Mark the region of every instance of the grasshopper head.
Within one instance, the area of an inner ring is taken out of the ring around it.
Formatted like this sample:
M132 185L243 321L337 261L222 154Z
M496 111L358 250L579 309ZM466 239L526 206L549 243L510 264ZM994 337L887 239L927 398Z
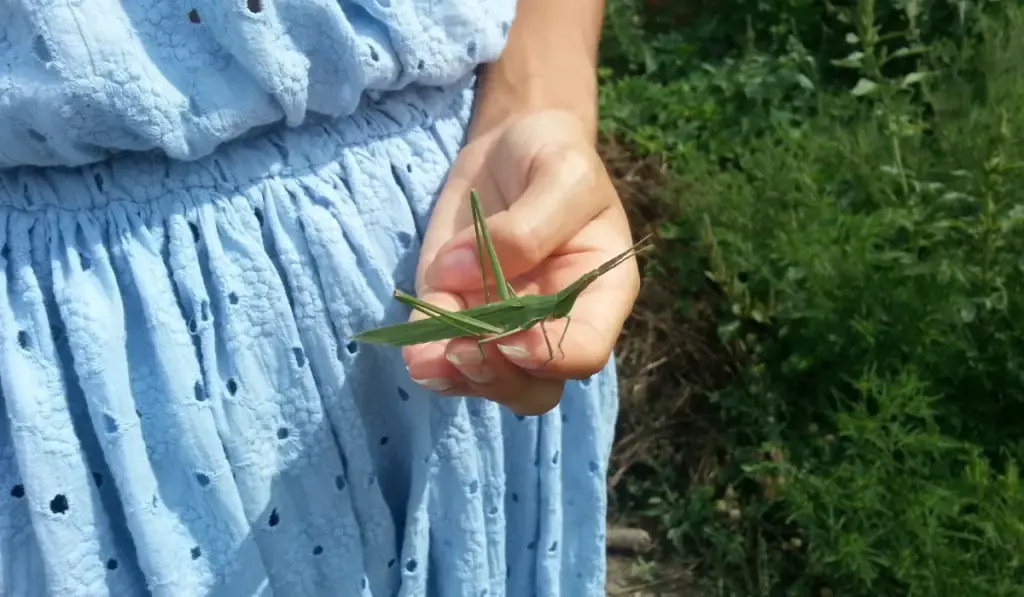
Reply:
M560 292L552 314L551 318L556 319L563 318L570 313L577 299L582 292L600 277L601 273L595 270L587 273L582 276L561 292Z
M551 318L562 318L569 314L579 295L597 279L612 269L632 258L637 254L654 247L646 244L652 235L648 235L625 251L607 261L596 269L586 273L559 293Z

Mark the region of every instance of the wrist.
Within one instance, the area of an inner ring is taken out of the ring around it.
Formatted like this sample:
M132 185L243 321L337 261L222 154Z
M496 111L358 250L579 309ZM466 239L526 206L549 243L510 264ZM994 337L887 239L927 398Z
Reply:
M469 136L478 136L521 114L546 110L566 111L576 117L596 142L598 106L597 51L604 9L604 2L592 0L519 0L516 18L511 27L505 51L496 62L483 66L479 73L473 119Z
M596 136L597 126L597 87L596 72L591 74L578 71L561 77L541 72L528 73L520 72L509 72L499 63L482 68L478 82L475 110L470 131L470 136L476 136L490 130L513 118L527 113L548 110L558 110L568 112L579 120L584 129Z

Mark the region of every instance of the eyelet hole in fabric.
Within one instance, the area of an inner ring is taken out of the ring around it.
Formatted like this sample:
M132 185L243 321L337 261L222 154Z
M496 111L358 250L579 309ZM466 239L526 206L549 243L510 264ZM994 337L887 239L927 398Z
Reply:
M249 11L255 14L261 13L263 9L262 0L247 0L247 7Z
M191 9L187 14L188 19L191 23L196 24L200 24L201 20L200 16L196 9Z
M33 47L32 45L33 52L40 61L44 63L49 63L52 59L52 55L45 39L41 36L36 36L33 41Z
M69 503L67 497L63 494L58 494L50 501L50 510L55 514L65 514L69 509Z

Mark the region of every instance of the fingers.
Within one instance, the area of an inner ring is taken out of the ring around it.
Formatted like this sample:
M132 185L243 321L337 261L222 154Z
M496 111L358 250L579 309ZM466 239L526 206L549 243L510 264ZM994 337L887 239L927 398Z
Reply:
M462 340L450 343L446 351L446 356L465 378L466 393L484 397L499 403L518 415L529 416L544 414L556 406L560 400L564 387L564 380L536 378L512 364L497 343L483 344L485 359L481 359L479 346L475 340Z
M580 295L567 319L548 321L516 334L483 345L483 359L476 339L466 338L407 348L405 354L410 374L416 382L431 390L449 395L473 395L496 401L519 415L544 414L559 403L566 379L584 379L602 371L611 356L621 328L631 310L639 289L639 275L634 261L628 261L608 273ZM600 256L590 255L585 269L597 267ZM583 264L575 264L574 272Z
M529 416L544 414L556 406L560 400L564 386L564 380L535 377L511 362L497 342L478 344L478 338L459 338L453 340L403 347L402 352L412 380L424 388L441 394L479 396L499 403L518 415ZM432 291L424 295L423 300L448 310L459 310L466 306L457 295ZM412 320L427 316L414 314Z
M402 347L402 355L413 381L425 388L437 392L443 392L455 385L454 379L458 374L449 366L445 366L444 351L448 341L437 341ZM427 290L418 298L443 309L457 311L465 308L464 302L456 295ZM414 309L410 315L410 321L415 321L431 317Z
M571 147L550 147L540 151L533 161L528 178L530 182L522 195L505 210L487 219L487 225L505 277L514 278L533 269L558 248L566 244L588 223L609 207L616 196L603 172L603 165L592 150L584 151ZM472 226L467 226L440 248L425 273L425 284L457 292L479 288L482 282L477 253L475 233Z
M478 344L477 340L464 338L452 340L445 346L435 345L423 347L408 360L410 374L415 382L430 390L447 395L462 395L477 396L497 402L518 415L533 416L547 413L559 403L564 387L564 380L538 378L530 375L510 362L495 343Z
M468 199L471 187L467 180L452 176L446 183L434 208L422 242L416 275L417 294L424 294L428 285L427 272L439 252L447 242L465 228L465 215L468 211Z

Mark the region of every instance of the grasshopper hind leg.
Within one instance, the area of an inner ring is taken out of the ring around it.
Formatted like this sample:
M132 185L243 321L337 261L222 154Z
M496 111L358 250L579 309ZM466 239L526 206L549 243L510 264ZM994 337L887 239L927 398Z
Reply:
M563 359L565 358L565 354L563 349L563 345L569 325L571 324L571 316L567 314L565 317L566 321L566 325L563 329L563 332L558 342L557 347Z
M551 343L546 326L544 321L541 321L539 325L542 331L543 335L549 354L549 358L544 364L545 366L555 359L555 355L554 350ZM564 359L564 352L563 357Z

